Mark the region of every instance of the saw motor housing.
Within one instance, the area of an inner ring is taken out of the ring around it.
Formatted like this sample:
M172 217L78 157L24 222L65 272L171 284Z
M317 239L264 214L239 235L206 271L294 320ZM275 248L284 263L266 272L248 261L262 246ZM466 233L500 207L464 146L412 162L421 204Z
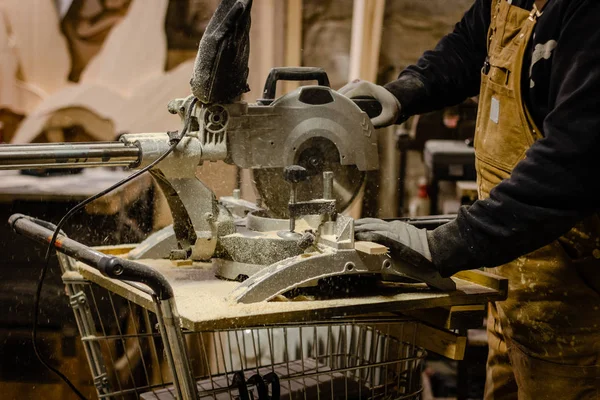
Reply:
M196 167L207 161L222 161L247 169L280 169L297 163L299 155L311 148L311 144L328 141L337 152L335 156L341 165L354 165L361 171L378 169L377 136L368 116L355 102L339 94L326 85L313 85L301 87L272 101L253 104L240 101L229 104L203 105L190 110L193 97L174 100L169 104L169 111L180 115L183 120L188 113L190 117L188 132L172 154L150 171L165 194L173 215L174 248L170 249L164 243L165 232L160 234L161 240L144 243L138 257L165 258L189 258L199 261L211 259L215 255L219 238L233 233L233 216L216 198L213 192L196 177ZM140 148L141 157L137 168L143 168L156 160L170 145L168 133L122 135L121 142ZM313 75L316 69L308 68L302 78ZM321 69L320 76L327 76Z

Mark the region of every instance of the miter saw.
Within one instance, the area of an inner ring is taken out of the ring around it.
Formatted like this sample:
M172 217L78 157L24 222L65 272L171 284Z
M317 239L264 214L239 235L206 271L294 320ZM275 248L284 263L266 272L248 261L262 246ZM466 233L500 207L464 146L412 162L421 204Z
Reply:
M102 166L124 166L137 169L147 168L164 193L175 223L149 236L127 255L129 260L168 258L175 260L212 261L218 277L241 282L231 295L235 301L247 303L268 300L297 288L316 284L325 278L373 275L383 281L407 278L425 283L434 288L450 291L456 287L451 279L441 277L437 271L418 268L384 254L369 254L355 249L353 219L340 213L354 200L363 185L365 171L378 169L377 133L369 119L381 112L379 104L372 99L351 100L331 89L326 72L319 68L274 68L267 79L262 98L252 105L239 99L246 89L251 0L223 0L218 7L201 42L191 82L192 95L171 101L167 111L181 115L183 128L180 132L124 134L118 142L0 145L0 169L63 168ZM197 166L219 160L252 171L261 202L251 202L241 199L237 190L232 196L219 199L196 175ZM282 80L317 81L317 85L307 85L276 98L277 82ZM47 234L30 235L47 242ZM13 226L25 216L12 218Z

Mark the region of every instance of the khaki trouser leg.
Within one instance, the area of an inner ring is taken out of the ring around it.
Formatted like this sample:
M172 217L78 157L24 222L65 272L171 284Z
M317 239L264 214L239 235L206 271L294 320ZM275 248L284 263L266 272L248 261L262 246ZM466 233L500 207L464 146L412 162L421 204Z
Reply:
M577 354L571 354L573 364L561 364L547 361L528 355L503 334L501 321L496 304L490 304L487 323L489 352L484 400L596 400L600 400L600 365L583 366L575 365L577 358ZM596 345L593 341L588 344L592 347Z
M527 355L514 345L509 351L518 386L518 400L600 400L600 367L594 366L589 367L559 364L546 361Z
M495 303L490 303L488 309L487 331L488 343L488 354L484 400L508 400L517 399L518 388L509 356L505 339L500 324Z

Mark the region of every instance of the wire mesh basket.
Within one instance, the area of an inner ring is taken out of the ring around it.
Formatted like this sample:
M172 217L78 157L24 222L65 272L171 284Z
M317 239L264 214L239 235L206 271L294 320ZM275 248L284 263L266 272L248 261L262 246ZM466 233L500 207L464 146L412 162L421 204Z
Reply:
M422 390L421 379L426 351L414 345L417 328L416 322L401 318L383 318L333 319L323 322L284 323L222 330L188 331L181 328L174 299L148 290L154 301L140 305L78 275L74 259L58 254L64 272L63 279L76 319L99 399L139 399L148 400L187 399L237 399L241 400L312 399L419 399ZM139 285L128 282L138 290L145 290Z
M383 399L418 399L421 391L421 374L426 351L397 338L417 330L412 328L413 322L401 319L365 319L302 323L195 332L182 331L183 342L199 398L228 399L352 399L356 398ZM173 377L174 373L168 362L169 349L160 328L160 314L149 310L91 282L79 280L76 284L78 291L70 293L98 393L99 399L177 399L179 391ZM67 282L67 286L73 286L74 282Z

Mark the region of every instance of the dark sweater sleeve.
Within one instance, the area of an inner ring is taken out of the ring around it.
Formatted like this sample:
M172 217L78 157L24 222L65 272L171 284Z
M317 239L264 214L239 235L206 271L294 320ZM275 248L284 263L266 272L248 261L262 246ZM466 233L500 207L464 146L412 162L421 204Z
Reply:
M383 86L394 94L400 101L402 114L398 123L410 116L427 112L458 104L468 98L478 94L480 85L480 72L485 60L487 52L486 40L490 22L491 6L491 0L476 0L450 34L442 38L434 50L425 52L415 65L410 66L401 72L398 79Z
M497 266L535 250L557 239L582 219L598 210L600 198L597 187L600 179L600 30L597 25L600 20L600 3L596 0L574 0L565 4L565 11L558 43L553 56L549 95L549 112L543 122L544 138L534 143L526 154L526 158L515 167L510 178L502 182L492 190L488 199L476 202L470 207L462 207L456 220L428 233L433 262L446 276L463 269Z

